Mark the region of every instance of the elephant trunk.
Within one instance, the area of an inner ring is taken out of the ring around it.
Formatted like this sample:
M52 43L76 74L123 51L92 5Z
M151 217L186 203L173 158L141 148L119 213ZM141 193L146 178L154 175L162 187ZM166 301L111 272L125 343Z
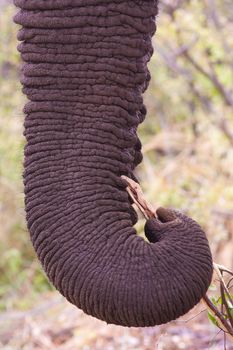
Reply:
M146 112L142 97L150 79L147 64L153 52L151 38L155 30L155 16L157 12L157 0L15 0L15 5L21 8L14 21L23 26L18 35L20 41L19 50L24 61L22 83L24 92L30 101L25 107L25 135L26 139L24 169L25 202L27 223L33 245L47 275L56 288L71 302L88 314L110 323L127 326L151 326L167 322L185 313L201 299L210 284L212 273L212 259L207 240L200 226L191 219L178 212L158 211L158 219L150 219L146 225L146 233L151 243L138 236L133 226L137 219L126 191L126 184L121 175L134 178L133 169L142 160L141 145L136 133L137 127L144 119Z

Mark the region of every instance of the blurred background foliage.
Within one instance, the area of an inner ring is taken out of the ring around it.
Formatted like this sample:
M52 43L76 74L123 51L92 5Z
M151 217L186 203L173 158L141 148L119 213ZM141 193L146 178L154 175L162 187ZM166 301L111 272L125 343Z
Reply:
M233 111L233 7L232 0L205 0L201 1L181 0L160 0L160 13L157 19L158 30L154 40L154 54L149 64L151 75L150 87L145 94L145 102L148 111L146 120L139 128L139 134L143 145L144 161L136 171L148 200L156 206L161 205L184 210L201 223L206 230L216 262L233 268L233 209ZM26 228L23 197L23 149L25 141L23 135L23 108L25 101L19 81L20 71L20 58L17 52L17 26L12 23L12 18L16 10L9 0L0 0L0 7L0 234L0 310L23 309L29 308L41 292L45 293L51 289L35 257ZM140 232L143 228L144 220L140 219L136 226Z
M25 98L21 92L21 86L19 81L20 73L20 59L17 49L17 32L18 28L12 23L12 17L16 11L14 7L11 3L5 2L0 2L0 95L0 243L0 309L6 310L14 307L27 308L33 301L34 295L47 289L51 288L43 274L40 267L35 258L27 232L25 221L23 189L23 149L25 141L23 135L23 107L25 103Z

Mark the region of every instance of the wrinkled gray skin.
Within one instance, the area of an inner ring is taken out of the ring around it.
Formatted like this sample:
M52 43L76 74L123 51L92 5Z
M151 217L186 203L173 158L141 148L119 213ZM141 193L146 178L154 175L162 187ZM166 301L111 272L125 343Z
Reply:
M23 89L30 102L25 106L25 135L26 139L24 167L25 205L28 228L34 248L50 281L67 299L88 314L110 323L126 326L152 326L170 321L187 312L203 297L210 283L212 274L212 260L206 236L198 224L181 213L162 209L158 210L158 219L148 220L145 230L150 243L138 236L133 226L137 219L126 191L126 183L121 178L122 174L134 179L133 170L142 159L140 141L136 133L138 124L143 121L146 111L142 98L150 78L147 63L153 51L151 38L155 30L155 16L157 12L157 1L92 0L15 0L15 4L21 8L14 20L22 26L18 36L22 42L18 47L24 62L22 79Z

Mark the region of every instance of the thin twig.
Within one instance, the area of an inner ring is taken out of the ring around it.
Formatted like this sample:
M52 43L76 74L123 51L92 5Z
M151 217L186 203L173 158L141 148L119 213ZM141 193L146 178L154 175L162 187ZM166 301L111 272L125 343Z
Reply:
M224 266L216 263L214 263L214 267L220 270L221 271L227 272L228 273L233 276L233 272Z
M229 306L227 298L231 304L232 301L232 298L229 291L227 286L223 278L223 272L225 269L226 268L221 269L217 264L214 264L214 267L219 277L221 282L220 284L220 288L222 300L222 307L225 306L226 312L230 323L233 330L233 318L232 318Z
M217 319L217 321L219 328L220 328L229 335L229 336L233 341L233 330L224 317L219 311L217 308L211 301L207 295L205 295L202 300L206 306L207 306L211 313L213 313Z
M191 55L187 49L186 51L184 51L182 55L195 69L209 80L215 87L223 98L227 106L233 106L233 99L230 91L228 91L220 81L214 68L210 63L209 68L209 70L205 70L201 64L194 59ZM181 30L177 27L175 31L179 46L182 46L182 39ZM174 12L172 17L174 21Z

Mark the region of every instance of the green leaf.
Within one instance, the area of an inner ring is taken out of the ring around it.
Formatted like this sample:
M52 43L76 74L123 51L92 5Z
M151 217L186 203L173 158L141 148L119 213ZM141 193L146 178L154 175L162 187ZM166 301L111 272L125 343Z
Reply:
M208 318L212 324L215 324L213 325L218 326L218 323L215 317L214 315L213 317L213 313L212 315L208 310Z
M219 303L219 299L221 298L216 299L215 297L212 297L210 298L212 302L216 307L217 303Z

